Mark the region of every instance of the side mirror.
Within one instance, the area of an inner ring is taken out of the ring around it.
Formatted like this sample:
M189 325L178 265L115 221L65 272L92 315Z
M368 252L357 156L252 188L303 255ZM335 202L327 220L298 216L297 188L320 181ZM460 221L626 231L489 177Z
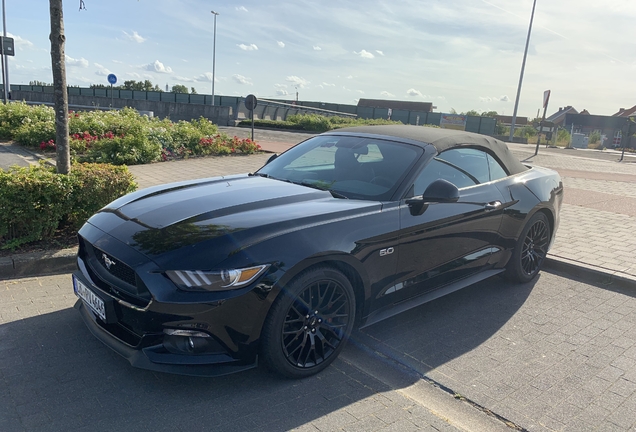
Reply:
M447 180L439 179L431 183L424 192L422 198L424 202L431 203L449 203L458 202L460 195L457 186Z
M278 156L278 154L273 154L273 155L269 157L265 165L269 164L271 162L277 158Z
M409 206L411 215L415 216L423 214L431 203L451 203L459 201L459 189L452 183L443 179L437 179L428 186L423 195L406 200L406 204Z

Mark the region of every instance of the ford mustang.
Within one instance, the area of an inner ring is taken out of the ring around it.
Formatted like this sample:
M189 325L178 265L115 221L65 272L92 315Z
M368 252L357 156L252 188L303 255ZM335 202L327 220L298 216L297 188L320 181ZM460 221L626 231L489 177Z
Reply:
M79 298L75 306L92 334L136 367L171 373L212 376L253 368L260 360L285 377L299 378L314 374L329 366L343 348L354 326L361 328L498 274L520 283L531 281L541 268L558 227L563 188L559 174L546 168L523 166L503 143L485 135L426 127L390 125L340 129L312 137L270 160L256 172L168 184L144 189L117 199L92 216L79 232L78 270L73 273L73 289Z

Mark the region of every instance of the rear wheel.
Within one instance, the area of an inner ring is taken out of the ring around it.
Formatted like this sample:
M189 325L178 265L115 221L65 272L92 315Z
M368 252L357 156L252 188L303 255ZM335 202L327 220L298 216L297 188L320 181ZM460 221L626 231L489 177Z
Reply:
M262 346L261 350L265 361L271 369L289 378L302 378L319 372L333 362L343 348L351 332L355 315L355 297L349 280L337 270L327 267L320 267L308 271L300 275L284 288L282 293L274 302L265 323L261 340Z
M522 232L506 270L506 275L508 279L518 282L524 283L533 279L538 273L546 257L551 236L549 224L547 218L544 213L539 212L532 216L524 228Z

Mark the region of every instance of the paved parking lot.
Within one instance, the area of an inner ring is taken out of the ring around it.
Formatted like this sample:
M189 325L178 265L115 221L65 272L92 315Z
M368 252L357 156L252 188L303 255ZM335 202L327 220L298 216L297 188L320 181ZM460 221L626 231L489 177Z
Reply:
M0 282L0 431L67 430L286 430L321 431L416 430L437 431L506 429L503 423L483 414L478 408L491 411L522 430L537 431L633 430L636 419L636 292L598 286L543 272L534 283L513 286L496 277L357 332L339 360L321 375L300 381L281 380L262 367L232 376L205 379L167 375L135 369L91 336L72 306L75 301L69 275L65 275ZM434 390L433 397L417 397L429 388ZM470 415L489 426L484 428L469 419ZM427 380L445 388L447 393L433 388ZM454 403L471 411L454 412ZM417 373L399 368L400 363ZM477 405L472 408L463 398ZM400 379L388 379L398 373Z

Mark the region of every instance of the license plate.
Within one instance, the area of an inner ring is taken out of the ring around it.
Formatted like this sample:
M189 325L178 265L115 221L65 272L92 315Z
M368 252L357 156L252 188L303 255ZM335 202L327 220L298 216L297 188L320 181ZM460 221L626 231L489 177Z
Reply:
M79 280L73 276L73 282L75 294L84 301L84 303L104 321L106 320L105 302L96 295L83 283Z

